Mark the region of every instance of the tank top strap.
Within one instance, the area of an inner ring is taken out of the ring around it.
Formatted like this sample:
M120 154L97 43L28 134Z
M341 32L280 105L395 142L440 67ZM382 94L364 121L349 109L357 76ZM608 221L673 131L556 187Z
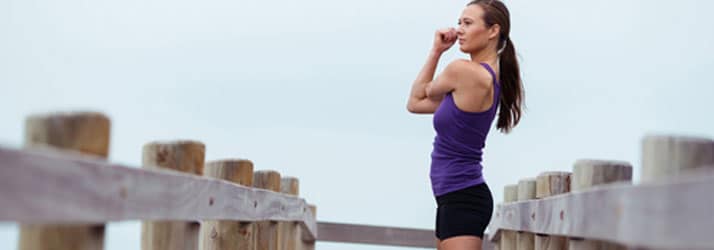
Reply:
M479 63L485 68L487 69L492 76L494 85L497 87L500 87L498 83L498 79L496 75L494 70L491 68L489 64L483 62Z

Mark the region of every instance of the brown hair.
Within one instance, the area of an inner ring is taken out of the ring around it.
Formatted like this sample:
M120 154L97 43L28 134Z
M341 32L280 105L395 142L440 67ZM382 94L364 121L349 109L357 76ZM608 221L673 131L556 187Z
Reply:
M473 0L466 6L476 4L482 7L484 11L483 19L486 25L490 27L495 24L500 25L500 32L499 41L497 47L500 53L499 65L500 69L499 83L501 84L500 107L497 128L504 133L508 133L519 123L522 113L522 108L524 100L524 90L521 79L519 66L514 45L509 36L510 30L510 14L507 8L503 2L499 0Z

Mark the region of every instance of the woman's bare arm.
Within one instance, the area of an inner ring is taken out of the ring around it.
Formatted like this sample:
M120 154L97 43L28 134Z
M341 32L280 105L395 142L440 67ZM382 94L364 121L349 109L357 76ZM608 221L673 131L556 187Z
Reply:
M427 89L433 80L436 68L439 60L442 53L432 50L429 54L426 62L417 76L416 80L413 83L407 106L408 112L417 113L433 113L440 103L444 96L433 96L430 99L427 95Z
M432 86L434 79L434 75L440 58L444 51L448 50L456 41L456 31L452 28L443 29L437 30L435 34L433 47L430 51L426 62L417 76L416 80L413 82L412 87L408 101L407 108L409 112L423 114L429 114L434 112L438 107L445 95L428 95L428 91Z

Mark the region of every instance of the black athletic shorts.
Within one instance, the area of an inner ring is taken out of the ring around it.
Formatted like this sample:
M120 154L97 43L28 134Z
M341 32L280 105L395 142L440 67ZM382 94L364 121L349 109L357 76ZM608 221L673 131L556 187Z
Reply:
M489 188L486 183L483 183L452 192L436 197L438 205L436 219L436 229L435 231L437 239L444 240L450 237L468 235L483 238L485 230L491 220L493 209L493 199Z

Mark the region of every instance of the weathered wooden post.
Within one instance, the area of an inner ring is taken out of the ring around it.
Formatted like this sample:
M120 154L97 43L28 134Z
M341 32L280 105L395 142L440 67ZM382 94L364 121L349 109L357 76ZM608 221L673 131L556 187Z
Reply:
M275 250L279 249L280 243L280 230L277 221L261 221L256 223L255 241L257 250ZM256 188L269 190L275 192L280 192L281 188L281 178L279 173L275 171L265 170L254 172L254 181L253 186ZM260 206L265 206L269 204L257 204L260 211Z
M315 243L314 241L310 242L308 242L300 240L301 244L302 245L298 248L301 250L314 250L315 248ZM311 211L314 219L317 221L316 214L316 206L311 204L308 204L309 208Z
M101 113L85 112L78 112L74 113L59 113L29 116L25 123L25 129L24 148L30 148L41 147L45 146L78 152L83 154L107 158L109 152L110 138L110 119ZM98 250L103 249L105 226L101 224L88 225L84 224L63 225L57 224L50 225L24 224L20 226L18 250Z
M299 230L300 224L297 222L281 222L279 227L281 231L280 236L283 238L280 240L281 244L279 249L284 250L296 250L299 246ZM281 180L281 193L299 196L299 179L292 177L283 177Z
M200 250L255 250L253 223L229 220L209 220L201 222L200 237ZM213 161L206 163L204 171L204 176L226 180L244 186L253 188L253 171L254 167L251 161L247 160L237 159L235 160L227 160ZM211 205L222 197L209 197L209 204Z
M707 167L711 170L714 166L714 140L702 138L678 136L646 136L642 142L642 162L643 166L641 180L644 182L669 179L691 171L702 170Z
M536 198L539 199L570 192L570 181L571 173L567 172L543 172L536 177ZM567 250L567 237L552 236L539 234L536 234L535 239L535 250Z
M498 242L498 246L499 250L513 250L517 249L517 232L508 230L502 230L500 238ZM504 188L504 204L517 201L518 199L518 185L512 184L514 185L506 185ZM506 216L505 214L500 216Z
M155 142L146 144L143 148L142 167L146 169L167 169L197 175L202 175L205 155L205 147L203 143L194 141L175 141L173 142ZM141 242L142 250L194 250L198 249L198 236L200 226L198 222L176 221L142 221L142 227ZM168 207L157 208L168 210L174 208Z
M632 182L632 168L630 164L626 162L617 161L595 160L577 160L573 168L573 173L571 177L571 192L585 190L595 186L617 182ZM615 250L626 249L625 247L617 244L596 240L586 239L570 238L568 242L570 250L589 250L593 249L604 250Z
M519 181L518 188L518 201L524 201L531 200L536 198L536 179L528 178ZM533 233L523 232L518 232L517 237L517 250L533 250L535 242L534 235ZM527 216L532 219L534 215Z

